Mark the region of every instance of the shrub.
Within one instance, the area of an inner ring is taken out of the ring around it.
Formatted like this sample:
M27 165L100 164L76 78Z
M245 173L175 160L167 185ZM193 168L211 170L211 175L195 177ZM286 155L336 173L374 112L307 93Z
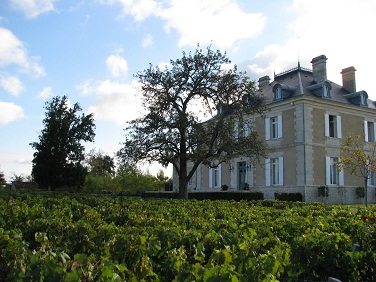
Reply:
M328 186L319 186L318 189L318 196L321 197L328 197L329 195L329 191Z
M365 188L363 187L357 187L355 191L357 198L360 199L365 197Z
M303 197L301 193L281 193L275 192L274 195L276 200L285 201L294 201L292 202L298 201L302 201L303 199Z

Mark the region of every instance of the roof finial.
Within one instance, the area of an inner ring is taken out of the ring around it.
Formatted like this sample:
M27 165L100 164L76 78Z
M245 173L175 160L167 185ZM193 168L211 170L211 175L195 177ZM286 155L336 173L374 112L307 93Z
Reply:
M300 69L300 44L299 46L300 40L299 41L300 37L298 35L297 40L297 48L298 62L298 69Z

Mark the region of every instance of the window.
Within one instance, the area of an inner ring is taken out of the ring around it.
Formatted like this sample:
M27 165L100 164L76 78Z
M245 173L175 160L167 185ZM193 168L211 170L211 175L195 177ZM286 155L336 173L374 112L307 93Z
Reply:
M341 138L341 117L337 115L335 115L325 114L325 136L330 137Z
M282 91L281 87L277 87L275 90L275 100L278 100L282 98L282 93L281 89Z
M276 158L266 159L265 167L266 173L266 186L270 186L270 185L274 186L279 185L283 185L283 157L278 157L280 158Z
M376 186L376 174L375 172L371 172L371 174L368 180L368 185L370 186L374 186L372 187Z
M217 167L213 168L209 168L209 188L220 188L221 186L221 165L220 163Z
M375 131L376 133L375 127L375 123L373 122L368 121L364 121L364 127L365 141L368 142L375 142L376 138L375 137Z
M282 138L282 115L279 115L274 117L268 118L265 119L265 124L266 140Z
M362 106L366 105L365 100L366 102L365 97L362 93L360 96L360 105L364 105Z
M249 134L249 126L247 122L248 121L242 120L240 121L235 123L235 131L236 139L240 139L248 136Z
M343 185L344 183L343 175L343 171L339 171L337 165L339 161L339 158L333 157L326 157L326 185Z
M323 97L328 98L329 96L329 91L328 86L324 84L323 87Z

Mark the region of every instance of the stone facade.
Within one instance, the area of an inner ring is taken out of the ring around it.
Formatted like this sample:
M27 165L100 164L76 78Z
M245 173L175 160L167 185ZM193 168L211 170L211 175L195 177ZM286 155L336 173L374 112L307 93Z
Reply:
M341 145L352 132L366 138L365 120L376 125L376 107L373 101L369 100L366 91L356 92L355 83L355 68L351 67L342 70L343 78L342 86L328 80L326 76L326 57L322 55L312 59L312 70L301 68L299 63L296 68L275 76L271 83L269 77L264 77L259 80L260 92L270 110L264 119L260 117L253 117L255 129L265 140L271 150L269 157L260 163L253 163L250 159L240 156L234 159L229 163L222 163L217 169L210 169L204 165L200 165L191 180L189 186L190 191L219 191L224 184L235 190L243 189L241 183L247 182L251 191L263 191L265 199L274 199L274 192L301 193L306 202L320 201L328 203L342 204L363 203L365 199L358 199L355 191L357 187L364 186L364 179L350 174L346 171L342 172L336 171L333 163L339 159ZM368 203L376 203L376 187L371 185L368 190ZM319 197L318 192L318 186L327 186L329 190L329 197ZM176 176L174 182L174 187L178 187ZM369 148L369 142L365 142L365 149ZM282 91L282 95L277 95L277 91Z

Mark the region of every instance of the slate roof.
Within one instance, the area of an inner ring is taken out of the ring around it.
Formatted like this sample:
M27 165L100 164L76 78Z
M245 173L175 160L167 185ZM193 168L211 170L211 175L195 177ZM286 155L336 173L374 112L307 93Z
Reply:
M268 105L280 102L280 100L275 100L274 95L273 88L278 84L283 84L284 86L288 86L292 89L296 88L288 97L283 99L284 100L290 99L301 95L305 95L310 97L314 97L318 99L323 99L331 101L355 106L363 108L376 109L375 102L367 98L368 106L362 106L356 105L352 102L350 98L360 93L364 93L368 97L367 93L364 91L359 91L354 93L354 95L348 95L352 93L350 93L341 86L329 80L325 80L331 85L330 94L330 98L322 98L318 97L310 90L307 87L317 84L316 83L313 78L313 71L306 68L301 68L298 64L298 67L291 69L280 74L276 74L273 81L267 85L263 86L261 91L264 98L264 103Z

